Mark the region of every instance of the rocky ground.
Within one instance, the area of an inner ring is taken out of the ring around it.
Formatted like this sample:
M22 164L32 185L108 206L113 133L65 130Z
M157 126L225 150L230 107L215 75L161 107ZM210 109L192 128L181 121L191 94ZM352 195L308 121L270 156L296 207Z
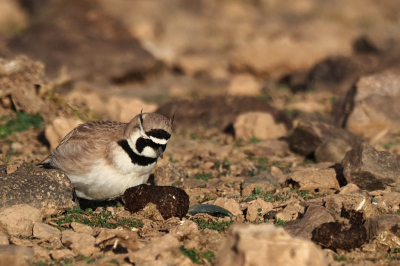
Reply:
M230 0L112 1L16 1L0 1L0 265L223 265L398 265L400 258L400 112L398 106L400 99L400 7L396 1L295 1L234 1ZM102 120L128 121L142 109L171 117L175 113L174 131L163 158L158 163L148 183L175 192L183 207L170 212L164 207L165 200L155 200L131 214L130 199L106 202L74 201L72 187L65 174L37 166L72 128L85 121ZM189 210L185 207L186 197L175 191L182 188L189 197Z

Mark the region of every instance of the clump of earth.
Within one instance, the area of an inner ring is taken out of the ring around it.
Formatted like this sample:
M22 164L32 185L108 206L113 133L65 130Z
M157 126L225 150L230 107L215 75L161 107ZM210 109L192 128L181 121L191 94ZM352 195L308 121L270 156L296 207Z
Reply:
M397 105L400 99L400 37L398 29L399 7L395 2L323 2L314 0L281 2L267 1L184 1L114 2L100 1L38 1L34 4L23 1L9 1L0 4L0 265L196 265L397 265L400 259L400 113ZM79 124L89 121L108 120L127 122L142 110L146 112L156 112L168 117L175 115L174 129L163 158L159 160L147 184L129 189L121 199L101 202L74 199L73 186L63 172L41 168L37 165L54 149L65 135ZM134 198L147 193L140 201Z

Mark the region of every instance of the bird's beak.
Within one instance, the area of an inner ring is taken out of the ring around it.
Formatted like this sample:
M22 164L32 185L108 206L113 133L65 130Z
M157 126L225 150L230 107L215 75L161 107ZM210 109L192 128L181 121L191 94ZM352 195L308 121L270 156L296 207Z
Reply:
M158 156L159 157L163 158L163 149L160 147L159 147L156 152Z

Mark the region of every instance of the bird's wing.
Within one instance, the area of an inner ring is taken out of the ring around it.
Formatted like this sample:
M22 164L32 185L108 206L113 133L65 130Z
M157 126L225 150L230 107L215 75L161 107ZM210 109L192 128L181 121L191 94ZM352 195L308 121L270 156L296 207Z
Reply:
M126 125L125 123L111 122L89 122L91 123L81 124L64 137L57 148L52 153L43 163L45 163L53 168L61 170L67 173L85 172L95 162L106 154L108 146L111 142L117 141L123 137L123 132Z

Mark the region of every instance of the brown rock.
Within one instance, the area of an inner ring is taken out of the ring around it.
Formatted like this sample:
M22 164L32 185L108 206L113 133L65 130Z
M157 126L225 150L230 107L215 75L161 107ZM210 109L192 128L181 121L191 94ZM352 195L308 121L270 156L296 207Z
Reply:
M8 237L5 233L1 232L0 233L0 246L5 245L9 245L9 242Z
M50 254L49 250L43 247L34 245L32 248L34 252L34 256L35 260L47 261L50 260Z
M388 212L392 213L396 213L399 211L400 207L400 193L396 192L391 192L391 193L384 195L377 200L377 205L378 209L382 210L383 213L388 213Z
M299 125L289 137L288 139L291 149L304 156L314 155L318 163L319 162L327 162L340 163L346 152L350 150L352 147L356 147L361 141L361 140L345 129L339 128L320 122L307 122Z
M44 62L49 75L56 76L63 66L68 69L68 74L71 79L90 77L95 77L120 82L127 80L143 80L147 74L155 72L161 68L162 64L153 57L150 53L143 49L139 41L131 37L129 32L120 21L105 13L90 1L63 1L59 2L47 2L32 19L42 18L20 34L16 35L8 41L7 46L10 54L25 54L33 58Z
M276 216L277 219L280 219L284 221L289 221L296 220L299 216L303 214L305 210L305 208L298 203L293 203L295 204L290 204L285 207L282 211L277 213Z
M129 253L129 260L131 263L135 263L135 265L140 262L154 261L159 254L166 250L176 248L179 246L179 242L176 238L171 235L168 234L161 237L151 239L149 244L137 251Z
M344 126L350 131L356 134L364 137L368 139L372 139L380 133L386 131L389 133L397 133L400 128L400 114L397 103L400 96L400 90L398 89L400 85L399 71L389 70L383 72L363 77L358 81L355 87L348 92L346 96L334 110L334 114L337 122ZM343 106L347 106L352 108L343 108Z
M32 231L34 222L39 222L42 218L41 214L39 210L28 205L21 204L23 205L17 205L4 209L0 213L0 230L1 230L11 236L20 237L18 236L28 237L32 235Z
M277 123L274 118L270 113L256 112L249 112L238 115L234 124L235 134L235 138L241 138L246 140L250 138L255 138L263 140L268 139L277 139L281 137L286 135L287 129L283 123Z
M4 60L0 60L0 86L2 89L0 93L0 99L11 97L14 108L18 111L23 111L29 114L34 115L39 113L45 117L50 114L50 110L48 106L37 92L36 85L44 85L44 65L40 62L31 61L24 55L8 61Z
M263 221L263 217L265 214L273 209L273 207L272 203L268 202L266 202L262 199L257 199L257 200L250 202L249 201L249 205L247 209L246 219L249 221Z
M160 107L156 112L168 117L172 117L173 113L179 111L179 115L175 115L175 121L174 126L181 127L185 129L189 128L194 129L198 127L215 128L221 131L225 130L229 133L233 133L233 125L238 115L248 112L259 112L270 113L274 118L275 123L279 124L282 123L289 129L291 128L291 120L285 113L270 106L263 101L252 97L238 97L214 96L199 99L189 100L184 99L180 100L175 100L167 103Z
M380 214L378 210L376 205L372 203L372 197L365 191L358 190L348 194L339 194L331 195L325 198L325 207L330 211L338 213L341 213L342 216L351 220L355 222L360 223L364 222L368 218L376 216Z
M396 187L400 186L400 167L398 162L396 156L386 151L377 151L371 146L365 142L356 147L356 148L348 152L342 162L343 172L347 182L355 184L362 189L368 190L370 191L384 189L388 186L392 187Z
M17 171L9 175L6 175L6 166L0 166L0 187L2 188L0 191L0 211L11 206L21 204L26 204L34 207L40 209L43 216L48 216L54 214L59 214L65 211L65 209L75 206L77 204L73 200L73 188L67 176L59 171L53 170L47 170L37 167L19 167Z
M91 235L93 234L93 230L90 226L83 224L75 222L72 222L71 225L72 228L75 232L84 234Z
M136 231L126 230L115 229L101 228L99 233L96 239L96 246L98 246L102 248L104 248L111 245L115 245L116 242L120 245L131 251L135 251L139 249L142 245L139 241L138 233Z
M57 260L66 260L71 259L75 256L73 252L74 251L72 251L68 249L60 249L58 250L53 250L51 253L51 255L52 259Z
M78 125L83 123L83 121L79 119L74 118L56 117L58 118L54 119L52 123L46 126L45 131L45 136L48 141L50 145L51 150L55 149L64 137L72 130Z
M153 174L154 176L154 182L156 186L170 186L175 183L176 184L182 184L183 181L186 176L184 169L181 167L174 166L173 164L167 164L156 168Z
M311 241L313 231L323 223L334 222L338 215L330 212L325 208L321 206L310 205L307 210L303 218L289 222L285 225L285 229L288 233L294 237L298 237L307 239Z
M255 77L249 74L240 74L242 75L237 75L232 78L231 83L228 89L228 94L238 96L256 96L260 94L261 92L261 86L259 82L257 81Z
M92 236L85 234L81 233L77 233L71 230L64 230L62 233L62 243L73 251L75 255L79 254L79 253L85 256L89 256L93 254L94 253L96 249L94 245L95 245L95 238Z
M287 180L291 180L295 182L299 190L306 190L310 191L328 189L334 189L339 190L340 186L336 176L336 171L332 168L327 168L332 165L328 163L321 163L323 164L312 165L308 165L305 167L299 167L295 169L287 176Z
M187 221L184 221L183 225L179 225L173 228L169 231L169 234L180 239L181 239L188 236L195 236L199 233L198 224L190 220L185 220Z
M260 188L263 193L274 193L276 190L281 188L276 178L266 171L265 171L260 174L256 176L251 177L247 179L242 183L241 184L241 195L244 196L248 196L254 193L254 189L259 188Z
M307 83L305 87L311 87L318 91L330 91L340 94L345 93L356 82L359 77L372 71L377 70L380 66L380 61L378 57L367 55L357 55L359 56L345 57L343 56L328 58L318 63L312 68L308 74Z
M328 265L325 259L322 251L314 244L310 241L303 240L298 238L294 238L285 232L283 228L276 228L275 226L266 224L260 225L234 225L232 226L225 243L218 255L215 265L218 266L260 265L282 265L317 266Z
M243 214L242 210L240 208L239 203L234 200L235 199L229 199L220 197L216 199L212 204L219 206L231 212L234 216L241 215Z
M387 251L389 248L398 245L400 232L399 226L400 222L400 216L397 214L382 214L384 215L369 218L366 222L365 225L368 240L374 244L376 250L388 252Z
M270 139L266 140L263 140L256 144L257 145L251 145L255 147L251 151L254 155L255 157L260 158L271 156L276 156L283 157L287 155L290 152L288 143L285 141L274 139Z
M54 240L60 240L61 236L61 231L54 227L40 222L36 222L33 227L33 236L36 238L46 241L51 242Z
M28 263L29 259L33 258L34 254L34 252L32 248L28 247L16 246L12 245L9 245L5 246L0 246L0 265L24 266L29 265Z
M126 207L130 212L134 213L139 211L143 209L148 203L152 203L156 205L158 210L161 214L164 219L167 219L173 217L177 217L181 218L185 216L189 208L189 197L184 190L175 187L163 186L149 186L144 184L139 186L131 187L125 191L124 196Z

